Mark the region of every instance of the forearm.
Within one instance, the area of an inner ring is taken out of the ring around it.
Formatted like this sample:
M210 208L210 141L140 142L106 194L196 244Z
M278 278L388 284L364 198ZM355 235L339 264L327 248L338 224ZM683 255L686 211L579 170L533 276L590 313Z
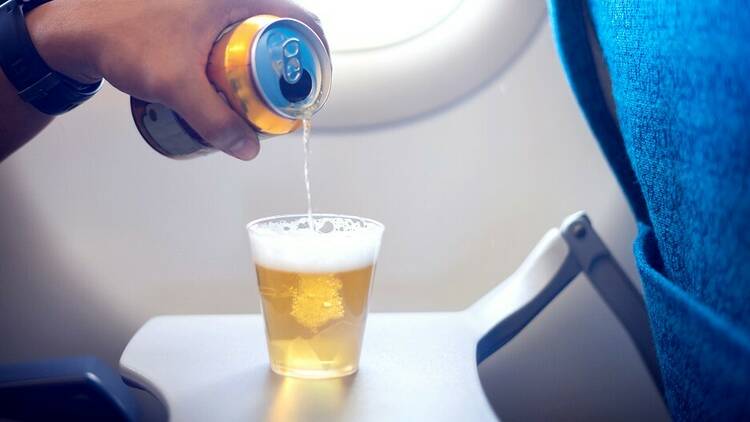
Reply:
M0 161L2 161L30 140L52 121L52 116L45 115L21 99L17 94L15 89L7 79L2 71L0 71Z

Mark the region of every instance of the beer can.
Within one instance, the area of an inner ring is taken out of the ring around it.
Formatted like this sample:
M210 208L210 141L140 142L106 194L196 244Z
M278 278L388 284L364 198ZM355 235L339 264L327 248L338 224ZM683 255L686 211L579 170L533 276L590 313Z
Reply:
M303 118L308 118L323 106L330 91L332 68L329 54L322 41L312 29L298 20L267 15L259 15L247 19L226 29L219 37L212 49L208 60L206 72L209 79L228 104L250 124L261 138L289 133L299 128ZM188 158L208 153L216 150L204 140L176 113L164 105L147 102L131 96L131 111L139 132L149 145L163 155L173 158Z

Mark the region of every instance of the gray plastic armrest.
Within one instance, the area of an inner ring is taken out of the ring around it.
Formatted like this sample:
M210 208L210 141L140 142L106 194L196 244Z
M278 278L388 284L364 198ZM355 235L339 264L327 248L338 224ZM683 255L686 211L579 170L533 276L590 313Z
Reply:
M526 258L517 271L473 305L467 310L478 339L476 351L477 363L481 362L513 338L581 272L585 273L609 308L624 327L637 349L659 391L663 394L663 387L647 314L643 299L594 230L585 212L578 212L565 219L560 229L550 229Z

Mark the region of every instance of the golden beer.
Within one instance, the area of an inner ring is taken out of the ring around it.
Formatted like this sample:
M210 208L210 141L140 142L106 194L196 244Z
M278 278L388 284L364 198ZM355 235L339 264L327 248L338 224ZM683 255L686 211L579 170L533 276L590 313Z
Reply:
M344 376L356 371L364 328L372 270L372 266L339 273L300 273L280 271L256 266L267 332L269 353L272 366L277 373L302 376L324 373L328 376Z
M310 230L307 216L274 217L278 220L261 220L248 225L266 326L270 363L273 370L279 374L307 378L325 378L349 375L357 370L366 318L368 301L375 260L379 249L382 225L373 221L351 217L314 215L316 227L330 226L328 232ZM280 218L286 222L278 224Z

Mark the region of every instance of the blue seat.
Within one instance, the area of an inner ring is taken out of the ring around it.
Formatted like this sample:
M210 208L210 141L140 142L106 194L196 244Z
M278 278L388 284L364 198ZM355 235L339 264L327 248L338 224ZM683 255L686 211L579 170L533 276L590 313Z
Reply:
M132 422L140 419L139 407L134 397L117 372L96 357L77 357L28 363L20 363L0 366L0 419L32 421L72 420L77 421L115 421Z

